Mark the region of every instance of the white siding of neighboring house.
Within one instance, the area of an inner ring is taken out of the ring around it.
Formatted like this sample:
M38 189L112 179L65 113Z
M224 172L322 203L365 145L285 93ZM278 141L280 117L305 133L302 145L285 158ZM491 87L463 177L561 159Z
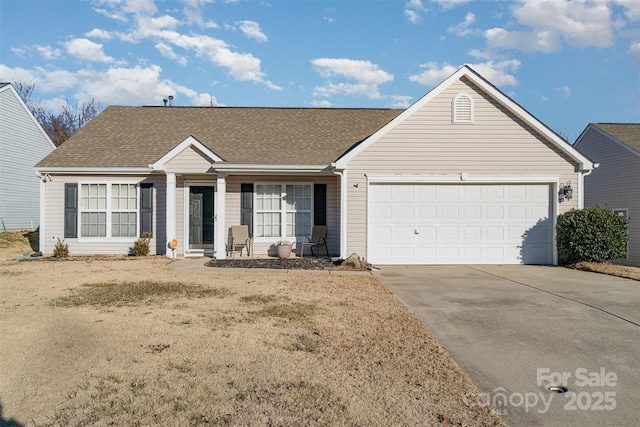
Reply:
M39 227L40 191L40 182L33 169L34 165L53 150L54 146L10 85L0 88L0 216L6 228L12 230L35 228ZM0 232L2 227L0 223Z
M577 206L580 189L576 167L567 157L512 114L470 82L461 80L453 84L348 163L347 205L347 254L354 252L366 257L367 237L367 179L365 175L389 175L396 174L419 175L458 175L465 172L470 175L557 176L560 182L565 183L570 179L573 190L573 200L564 202L558 206L559 214ZM461 91L472 96L474 104L474 123L452 123L452 100Z
M640 157L607 137L596 130L590 129L582 138L576 148L601 165L585 178L585 208L597 205L614 209L628 209L629 222L629 236L628 259L619 261L622 263L636 266L640 266Z
M153 183L153 238L151 242L151 254L162 254L165 250L165 209L166 180L164 176L136 177L130 176L107 177L103 175L97 176L74 176L54 175L53 180L45 184L44 209L45 224L43 226L44 233L40 234L41 244L44 255L52 255L58 236L69 245L69 255L91 255L96 254L119 255L128 255L136 237L126 238L120 240L104 238L64 238L64 197L65 183L91 183L98 182L121 183Z

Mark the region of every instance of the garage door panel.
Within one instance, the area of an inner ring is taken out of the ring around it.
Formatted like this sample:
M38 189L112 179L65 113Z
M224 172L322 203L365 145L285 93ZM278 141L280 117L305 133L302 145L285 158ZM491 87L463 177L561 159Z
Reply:
M460 263L538 263L547 264L553 262L553 223L551 217L552 200L550 186L546 184L441 184L383 185L371 184L369 196L369 261L380 264L393 263L407 264Z
M394 219L398 220L401 222L406 222L408 219L413 225L414 215L414 205L402 206L403 205L394 207Z
M440 215L439 219L444 220L450 220L455 219L455 220L459 219L459 206L442 206L441 208Z

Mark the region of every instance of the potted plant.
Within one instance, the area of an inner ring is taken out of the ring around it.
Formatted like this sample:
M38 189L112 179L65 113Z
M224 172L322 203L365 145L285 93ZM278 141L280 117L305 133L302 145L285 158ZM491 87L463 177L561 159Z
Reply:
M290 257L291 256L292 248L292 243L288 241L284 240L281 240L277 242L278 255L281 259L285 259Z

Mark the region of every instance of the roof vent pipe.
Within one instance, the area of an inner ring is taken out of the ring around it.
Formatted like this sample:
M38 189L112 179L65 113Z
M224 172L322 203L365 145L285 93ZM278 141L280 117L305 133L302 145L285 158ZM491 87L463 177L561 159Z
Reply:
M175 98L171 95L168 96L169 104L170 107L173 106L173 98Z
M165 98L164 97L163 101L165 108L167 105L168 100Z

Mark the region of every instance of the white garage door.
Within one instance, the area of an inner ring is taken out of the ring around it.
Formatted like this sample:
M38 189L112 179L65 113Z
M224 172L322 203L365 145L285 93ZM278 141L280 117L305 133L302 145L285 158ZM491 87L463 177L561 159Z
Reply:
M547 184L373 184L369 188L369 212L368 255L369 261L375 264L550 264L553 260L553 228L551 212L551 186Z

